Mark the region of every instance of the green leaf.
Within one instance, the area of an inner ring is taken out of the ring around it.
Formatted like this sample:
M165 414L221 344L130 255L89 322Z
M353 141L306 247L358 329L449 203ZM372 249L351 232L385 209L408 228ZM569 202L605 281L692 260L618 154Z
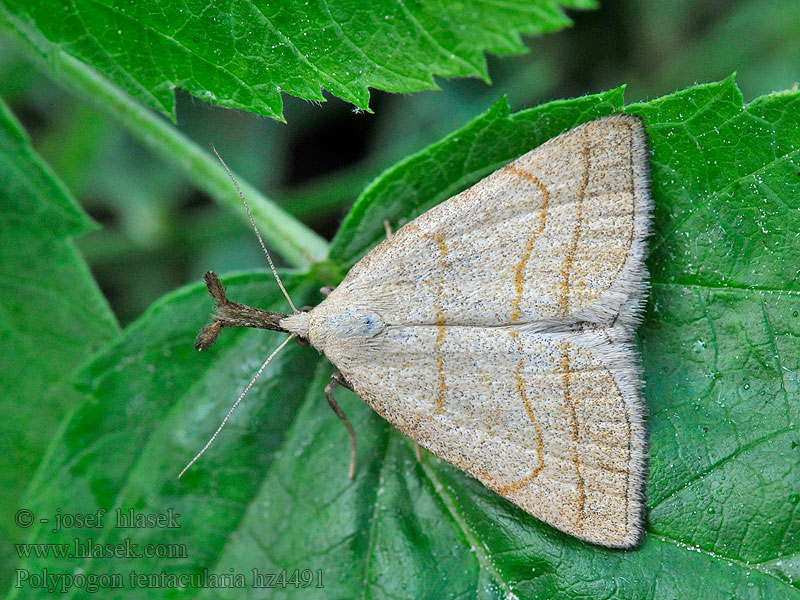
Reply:
M214 156L159 116L92 69L63 51L59 46L44 39L39 31L25 25L5 10L5 5L0 4L0 27L5 26L16 33L18 48L35 64L59 83L122 124L143 145L173 165L176 170L222 205L231 208L243 219L248 219L240 209L241 201L226 171ZM254 220L259 223L265 241L293 267L307 268L327 255L327 244L320 236L288 214L276 204L243 180L240 187L248 200Z
M745 106L732 78L626 108L644 117L651 139L655 221L649 262L653 288L640 338L651 426L651 474L648 489L649 514L644 545L630 552L613 551L586 544L546 526L430 454L417 463L411 443L345 390L336 395L360 436L357 479L348 481L347 433L324 402L323 387L333 369L310 348L292 348L276 359L215 444L180 482L174 475L213 432L237 394L279 338L270 332L224 332L220 343L204 355L193 354L190 342L211 307L198 284L161 300L83 373L88 399L67 426L35 493L34 513L123 508L153 513L174 509L182 515L180 530L103 528L55 533L38 524L32 539L53 543L91 535L99 542L185 543L186 558L25 560L27 571L154 573L241 573L246 588L174 590L153 579L147 597L262 597L268 591L252 587L253 568L262 574L310 570L311 588L290 585L279 592L295 597L490 598L616 598L699 599L800 598L795 576L800 570L798 395L800 316L800 243L800 173L795 146L800 147L800 92L772 93ZM449 138L388 171L364 194L338 236L330 267L347 267L378 235L383 218L407 219L515 155L575 124L620 108L620 92L616 91L508 115L502 102ZM274 308L285 306L268 276L248 274L226 279L231 298ZM317 302L315 273L286 278L296 302ZM36 591L24 586L10 597L36 597ZM123 597L131 591L110 589L105 597ZM393 204L393 190L404 194Z
M68 382L70 374L117 331L115 320L71 239L93 228L92 223L31 147L21 128L4 103L0 100L0 253L3 257L0 266L0 351L3 363L0 373L0 410L4 416L0 428L4 451L0 455L0 537L20 542L21 532L14 524L13 515L21 506L21 498L59 424L81 397ZM0 553L0 581L7 581L15 559L9 544L4 544Z
M572 24L560 7L589 8L595 4L588 0L512 0L500 3L446 1L409 3L377 0L366 3L343 1L228 2L216 7L204 1L102 3L79 0L54 11L53 4L39 0L6 0L0 12L7 25L32 38L31 29L89 65L146 104L170 115L174 112L174 87L180 87L203 99L277 118L282 114L281 92L312 100L324 100L322 88L362 109L369 109L369 87L396 92L409 92L436 87L433 77L477 76L488 80L484 52L505 54L525 52L520 36L557 30Z
M651 311L640 333L647 378L647 393L653 440L671 440L652 457L649 493L651 532L772 571L788 573L797 559L781 559L799 551L800 520L793 515L800 499L800 436L798 432L800 305L800 93L793 91L763 96L743 108L741 95L731 79L630 108L650 122L656 221L649 262L652 275Z

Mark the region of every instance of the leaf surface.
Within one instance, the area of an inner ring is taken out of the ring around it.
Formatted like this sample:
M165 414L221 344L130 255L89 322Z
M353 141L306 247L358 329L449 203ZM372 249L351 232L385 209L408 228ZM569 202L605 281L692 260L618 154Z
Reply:
M83 380L90 398L69 424L37 493L37 513L60 506L181 512L181 530L118 530L109 525L91 534L109 544L133 535L138 543L186 543L186 558L134 559L27 560L25 568L156 573L240 573L245 579L245 588L148 588L149 597L263 597L266 588L253 588L253 574L311 573L309 587L291 583L279 589L285 596L392 598L642 598L721 599L800 598L797 582L800 523L798 384L800 186L800 92L767 95L745 106L733 79L693 88L624 110L642 115L650 133L655 221L649 261L653 290L639 334L652 432L647 531L642 547L623 553L586 544L548 527L432 455L416 462L412 445L346 390L336 395L359 435L357 479L348 481L347 433L324 402L323 387L333 369L310 348L291 348L277 359L214 446L181 482L173 476L213 432L238 392L279 338L271 333L224 331L219 345L197 357L190 343L211 305L198 285L164 298L85 371ZM379 238L383 218L406 220L518 154L576 124L622 108L619 90L508 115L502 102L455 134L386 172L362 196L334 242L331 260L345 269ZM275 285L262 275L246 274L227 279L231 298L267 307L282 307ZM290 276L286 282L297 303L317 303L315 274ZM34 539L53 542L66 537L39 527ZM109 590L107 597L126 597L128 590Z
M150 107L174 115L174 88L179 87L204 100L279 118L282 113L281 92L312 100L324 100L323 88L361 109L369 109L369 87L395 92L409 92L436 87L434 77L478 76L488 80L484 52L504 54L525 52L520 35L555 31L571 24L562 8L594 8L592 0L513 0L498 2L439 0L432 2L325 0L271 2L234 0L210 4L204 0L139 2L75 0L54 10L52 3L24 0L6 0L0 8L0 19L30 40L39 39L43 54L46 39L92 67Z
M4 103L0 100L0 256L0 353L3 363L0 373L0 410L5 417L0 424L0 435L4 450L0 456L0 534L6 540L21 541L25 533L14 525L14 514L21 506L25 489L63 418L82 399L68 380L72 372L118 330L115 319L71 239L93 228L93 224L33 149L18 123ZM15 560L10 544L4 544L0 553L0 581L6 581Z

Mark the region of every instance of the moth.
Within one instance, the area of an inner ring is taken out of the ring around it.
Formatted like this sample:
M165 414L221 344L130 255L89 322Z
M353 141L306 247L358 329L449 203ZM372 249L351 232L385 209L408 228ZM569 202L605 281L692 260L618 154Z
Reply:
M348 387L391 424L427 450L458 467L538 519L587 542L615 548L633 548L642 540L648 441L640 361L632 340L641 317L647 288L645 260L651 216L647 138L641 118L620 113L585 123L548 141L413 220L365 255L316 308L286 314L270 312L229 301L217 276L209 272L204 279L217 305L211 323L202 329L195 344L199 350L210 348L222 327L253 327L281 331L295 337L322 352L338 369L325 391L328 402L347 428L351 439L351 479L355 468L355 432L332 394L337 385Z

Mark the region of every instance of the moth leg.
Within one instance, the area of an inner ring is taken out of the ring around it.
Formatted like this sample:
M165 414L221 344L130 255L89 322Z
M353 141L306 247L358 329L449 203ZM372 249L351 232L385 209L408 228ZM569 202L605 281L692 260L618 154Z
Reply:
M323 298L327 298L328 296L335 288L330 286L326 286L319 289L320 293L323 297Z
M333 392L338 385L354 391L350 384L349 384L341 373L337 371L332 375L331 379L325 388L325 394L329 405L336 415L342 422L345 426L350 436L350 456L349 479L354 479L356 462L356 439L355 432L346 415L333 397Z

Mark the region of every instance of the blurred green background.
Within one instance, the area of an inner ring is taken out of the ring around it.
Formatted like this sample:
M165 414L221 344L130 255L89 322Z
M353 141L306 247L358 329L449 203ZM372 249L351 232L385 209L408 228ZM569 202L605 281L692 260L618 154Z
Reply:
M443 90L401 95L372 92L372 114L354 112L351 106L335 98L321 105L285 96L286 125L243 112L218 108L179 92L178 127L205 148L213 143L238 175L264 191L328 239L351 203L371 178L404 156L436 140L484 110L505 93L513 111L557 98L577 96L627 83L627 102L657 97L696 83L721 79L735 71L746 101L765 93L792 87L800 76L800 4L795 0L636 0L628 2L607 0L595 11L569 13L576 23L572 29L528 40L531 54L488 59L492 87L478 80L438 81ZM137 143L120 126L35 71L7 45L0 45L0 90L40 152L103 229L76 240L123 326L133 320L156 298L212 269L221 272L267 267L255 239L242 217L220 208Z

